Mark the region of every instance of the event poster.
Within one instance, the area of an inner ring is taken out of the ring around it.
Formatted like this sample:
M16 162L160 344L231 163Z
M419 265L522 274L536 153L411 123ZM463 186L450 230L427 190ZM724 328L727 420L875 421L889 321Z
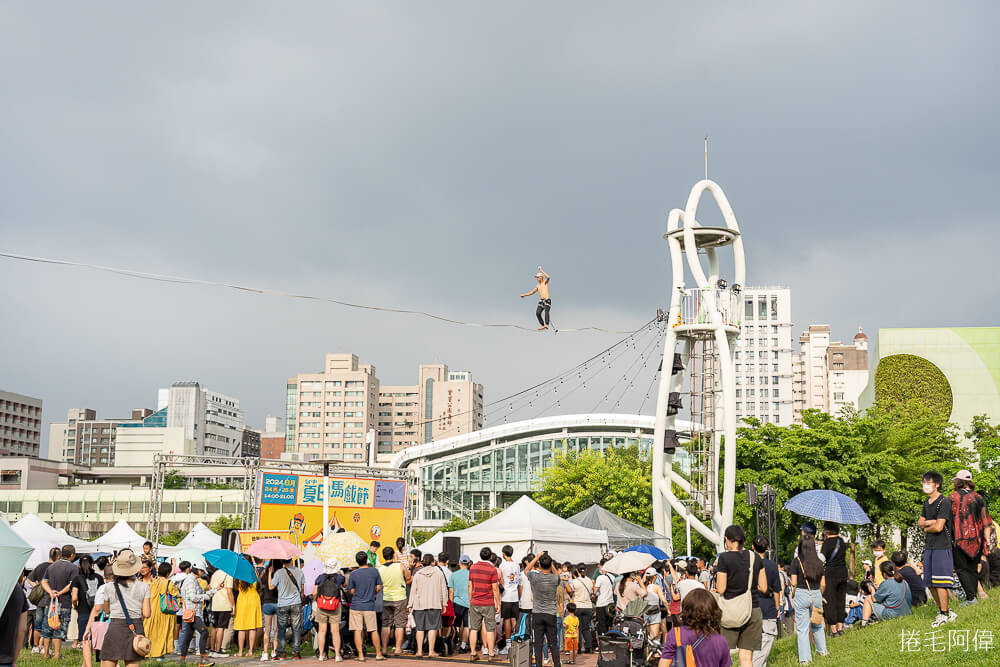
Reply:
M376 539L384 546L394 546L397 538L403 536L406 495L406 484L404 480L366 478L329 477L328 482L330 531L336 531L341 528L357 534L366 544ZM260 492L260 510L258 514L258 531L283 531L290 540L300 545L322 541L323 490L323 476L291 474L263 471L261 475Z

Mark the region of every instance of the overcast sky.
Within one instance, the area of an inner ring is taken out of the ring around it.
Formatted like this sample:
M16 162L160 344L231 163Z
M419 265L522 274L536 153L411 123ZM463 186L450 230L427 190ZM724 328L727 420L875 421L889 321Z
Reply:
M749 283L790 285L796 333L811 323L830 323L836 338L850 339L857 328L1000 324L996 263L998 103L995 3L869 2L700 3L683 9L659 3L173 3L167 5L6 3L0 10L0 250L427 310L464 320L533 323L534 302L518 300L540 262L551 275L556 324L634 329L668 301L669 261L662 236L668 209L683 206L690 188L703 174L703 135L710 133L710 176L725 188L745 235ZM311 302L144 281L85 270L0 260L0 388L43 398L46 427L72 407L92 407L105 417L126 416L130 407L155 406L156 388L186 378L240 398L250 424L262 427L265 414L283 414L285 378L321 368L325 352L352 351L375 365L383 383L414 383L417 363L443 361L485 382L488 400L535 383L609 345L621 336L591 333L540 334L459 327L409 316L362 312Z

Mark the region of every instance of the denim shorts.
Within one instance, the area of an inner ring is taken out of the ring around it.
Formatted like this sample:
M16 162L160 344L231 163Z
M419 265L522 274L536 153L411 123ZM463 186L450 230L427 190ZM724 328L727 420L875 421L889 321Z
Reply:
M273 616L277 614L277 604L273 603L264 603L262 606L262 615L267 616Z
M54 629L49 626L44 609L42 614L43 624L40 630L42 638L65 640L67 636L68 627L70 622L72 610L69 608L59 610L60 628Z

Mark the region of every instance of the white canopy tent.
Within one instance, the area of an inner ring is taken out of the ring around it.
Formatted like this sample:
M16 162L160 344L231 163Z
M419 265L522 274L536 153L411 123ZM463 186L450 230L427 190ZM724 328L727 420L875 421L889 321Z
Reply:
M157 552L159 556L172 556L186 549L192 549L202 554L208 551L220 548L221 540L220 536L214 532L203 523L198 522L180 542L175 546L170 546L160 545Z
M422 544L415 547L423 553L433 553L435 556L443 551L443 539L444 533L440 530Z
M128 548L138 553L142 553L142 546L146 539L129 526L125 520L120 520L103 535L90 543L92 551L113 551Z
M487 546L498 554L502 547L509 544L513 547L515 561L530 552L537 554L546 549L556 561L595 563L599 561L608 543L607 531L581 527L546 510L528 496L522 496L508 508L496 516L467 529L438 535L459 537L463 554L468 554L474 561L478 559L481 548Z
M73 545L79 553L87 553L96 551L91 543L69 536L64 529L53 527L34 514L28 514L11 526L13 531L33 548L33 553L28 557L27 567L32 567L48 560L48 551L54 547L61 547L68 544Z

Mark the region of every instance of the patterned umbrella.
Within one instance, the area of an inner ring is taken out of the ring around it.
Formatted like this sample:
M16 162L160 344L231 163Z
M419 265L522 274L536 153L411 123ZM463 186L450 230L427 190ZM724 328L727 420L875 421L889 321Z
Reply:
M348 531L341 533L329 533L318 548L316 553L319 559L324 561L332 557L342 563L354 565L356 553L360 551L367 551L369 545L359 536L355 532Z
M831 490L809 490L798 494L790 499L784 504L784 508L801 515L823 521L832 521L840 524L861 525L872 523L869 518L856 501L845 495Z

